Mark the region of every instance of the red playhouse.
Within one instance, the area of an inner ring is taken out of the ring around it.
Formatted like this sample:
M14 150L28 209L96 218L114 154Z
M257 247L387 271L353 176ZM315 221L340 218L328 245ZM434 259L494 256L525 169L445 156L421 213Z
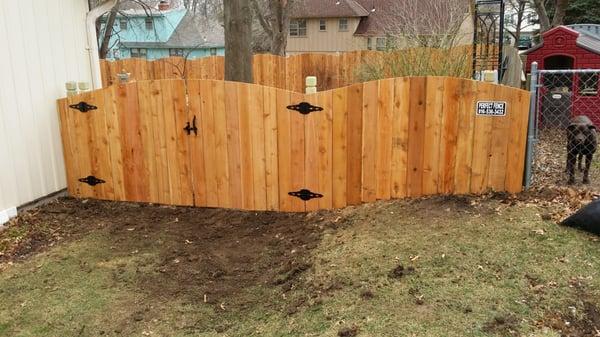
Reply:
M539 107L540 118L543 125L551 122L563 127L567 123L571 116L583 114L589 116L596 126L600 127L600 97L598 93L598 89L600 70L600 25L590 25L581 24L577 25L555 27L542 35L543 39L541 43L523 53L527 56L526 69L530 73L532 62L537 62L539 70L554 70L558 72L542 72L540 76ZM566 71L573 69L594 69L599 71L587 72L580 72Z

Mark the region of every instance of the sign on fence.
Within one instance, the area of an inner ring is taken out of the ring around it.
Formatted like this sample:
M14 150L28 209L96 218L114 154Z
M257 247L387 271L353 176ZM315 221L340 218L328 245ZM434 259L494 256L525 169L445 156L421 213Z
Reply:
M477 101L477 107L476 114L479 116L506 116L506 102L496 101Z

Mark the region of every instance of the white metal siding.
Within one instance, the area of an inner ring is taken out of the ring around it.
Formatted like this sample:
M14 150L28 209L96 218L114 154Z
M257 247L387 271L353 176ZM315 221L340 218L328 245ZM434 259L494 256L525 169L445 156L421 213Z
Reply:
M87 8L87 0L0 0L0 211L21 205L62 189L66 186L62 149L56 105L56 99L65 96L64 82L69 81L91 81L91 74L85 23Z

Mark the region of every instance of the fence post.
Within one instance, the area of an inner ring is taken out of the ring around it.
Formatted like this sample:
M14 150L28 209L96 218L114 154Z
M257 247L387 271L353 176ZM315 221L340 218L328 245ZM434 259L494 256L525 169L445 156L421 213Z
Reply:
M537 99L538 77L538 66L537 62L532 62L531 67L530 92L531 92L529 115L526 155L524 185L525 189L529 189L531 185L532 174L534 154L534 150L536 139L536 117Z

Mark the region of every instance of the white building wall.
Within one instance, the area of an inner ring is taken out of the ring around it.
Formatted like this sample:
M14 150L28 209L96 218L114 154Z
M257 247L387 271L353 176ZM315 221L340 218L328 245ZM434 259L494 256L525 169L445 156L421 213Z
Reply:
M86 0L0 0L0 224L16 207L65 188L66 183L56 103L56 99L65 96L64 82L69 81L92 81L85 22L88 6Z

